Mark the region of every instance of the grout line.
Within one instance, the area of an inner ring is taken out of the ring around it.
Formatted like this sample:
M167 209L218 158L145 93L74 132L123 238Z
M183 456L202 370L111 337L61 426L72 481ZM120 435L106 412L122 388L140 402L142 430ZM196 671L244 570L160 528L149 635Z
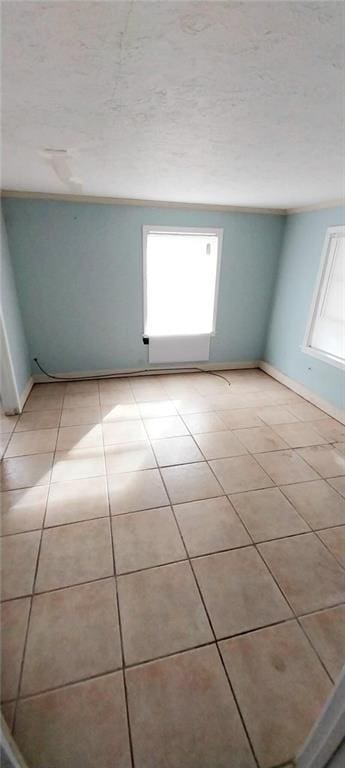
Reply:
M110 496L109 497L108 475L106 471L105 477L108 509L108 514L110 529L110 544L112 552L113 567L115 583L116 599L118 622L121 654L122 666L122 677L124 693L126 716L128 735L128 740L131 764L132 768L134 768L134 756L133 743L131 731L131 726L129 712L128 695L127 684L124 670L125 664L124 643L120 607L117 573L116 569L115 546L112 520ZM102 425L102 437L104 457L105 462L105 449L103 427ZM99 391L99 399L100 397L100 389Z
M209 625L210 629L215 640L219 658L222 665L236 706L238 711L240 720L241 720L244 732L246 735L249 747L250 748L257 768L259 765L244 719L228 674L227 673L217 642L216 635L204 598L195 573L181 529L175 514L174 508L160 469L159 467L161 478L163 483L169 500L171 505L172 513L184 547L186 552L189 564L199 596L205 612ZM152 450L154 450L152 444Z
M45 504L44 516L43 518L40 539L36 559L35 569L30 600L29 612L27 622L26 630L24 638L23 651L20 668L16 698L12 722L12 732L14 732L16 723L18 703L20 697L26 652L30 626L36 582L39 566L40 556L42 544L44 528L44 524L47 512L49 493L56 450L56 444L53 453L51 467L49 476L48 491ZM62 411L62 406L60 412L60 418L59 423L60 423Z

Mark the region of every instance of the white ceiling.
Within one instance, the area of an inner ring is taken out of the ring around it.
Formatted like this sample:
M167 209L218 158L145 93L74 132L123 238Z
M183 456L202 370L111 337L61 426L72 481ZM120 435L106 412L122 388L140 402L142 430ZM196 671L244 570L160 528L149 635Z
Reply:
M152 1L37 2L3 2L3 187L9 189L64 193L72 191L39 152L45 148L69 149L71 174L82 181L82 194L218 204L287 207L316 203L342 196L344 135L344 2L221 2Z

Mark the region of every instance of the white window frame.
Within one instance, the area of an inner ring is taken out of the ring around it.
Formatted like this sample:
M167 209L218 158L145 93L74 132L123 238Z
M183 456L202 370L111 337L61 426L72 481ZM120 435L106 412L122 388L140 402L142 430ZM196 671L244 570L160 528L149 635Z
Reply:
M345 236L345 226L332 226L327 229L318 273L308 318L307 326L301 350L305 353L344 370L345 368L345 361L333 355L327 353L312 346L312 337L317 317L318 309L324 298L327 288L333 262L331 255L331 250L332 238L340 235Z
M214 308L212 325L212 329L208 335L213 336L216 334L216 323L218 306L220 279L222 253L223 235L223 228L217 228L180 227L144 225L143 228L143 288L144 292L143 311L143 336L150 336L146 333L147 321L147 241L148 235L153 233L172 234L208 235L217 236L218 240L217 263L214 303Z

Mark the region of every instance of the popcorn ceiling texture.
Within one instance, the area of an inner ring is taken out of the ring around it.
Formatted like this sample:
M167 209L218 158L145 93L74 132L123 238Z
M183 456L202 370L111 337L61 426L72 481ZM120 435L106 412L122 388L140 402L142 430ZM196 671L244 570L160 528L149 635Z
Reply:
M67 148L71 153L71 174L81 180L84 194L223 204L285 207L316 203L342 196L342 68L344 61L342 41L345 6L340 2L144 2L3 2L3 187L10 189L63 193L69 191L38 151L47 148Z

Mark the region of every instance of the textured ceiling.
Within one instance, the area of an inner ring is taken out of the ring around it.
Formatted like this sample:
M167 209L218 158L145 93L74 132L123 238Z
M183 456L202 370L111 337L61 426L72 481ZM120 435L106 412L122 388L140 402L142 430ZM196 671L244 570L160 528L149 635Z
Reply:
M330 200L342 196L344 121L344 24L345 6L343 2L188 2L152 1L38 2L3 2L3 187L10 189L64 193L69 192L68 184L61 181L39 150L46 148L69 149L71 174L81 180L83 194L219 204L288 207Z

